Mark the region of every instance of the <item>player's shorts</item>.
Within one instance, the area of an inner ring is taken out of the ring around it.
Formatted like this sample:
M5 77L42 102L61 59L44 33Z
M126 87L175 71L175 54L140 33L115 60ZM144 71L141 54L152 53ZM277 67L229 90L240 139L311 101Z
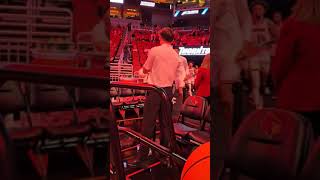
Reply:
M249 67L250 71L256 71L254 70L265 72L269 71L270 67L271 59L271 57L265 54L260 54L262 55L259 55L252 57L248 59Z

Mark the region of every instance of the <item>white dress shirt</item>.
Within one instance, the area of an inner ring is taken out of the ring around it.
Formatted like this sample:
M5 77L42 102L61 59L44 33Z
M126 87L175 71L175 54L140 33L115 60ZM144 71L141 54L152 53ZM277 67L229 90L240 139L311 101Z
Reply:
M178 54L176 52L172 47L171 45L167 44L162 44L162 45L152 48L149 52L148 57L144 65L143 64L143 68L150 71L148 77L148 83L156 86L164 88L165 87L172 87L173 83L176 81L178 87L181 87L181 80L184 74L184 69L183 64L180 59Z

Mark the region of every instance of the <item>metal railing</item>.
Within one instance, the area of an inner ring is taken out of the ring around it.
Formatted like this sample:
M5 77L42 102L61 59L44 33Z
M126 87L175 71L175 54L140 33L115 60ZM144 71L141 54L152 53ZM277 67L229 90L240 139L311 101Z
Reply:
M67 45L73 44L71 39L73 32L73 14L68 8L46 7L35 7L27 3L25 6L11 5L0 5L0 15L1 19L0 26L0 43L1 55L7 58L1 60L3 61L20 63L21 55L28 63L30 58L32 48L36 47L44 50L48 47L58 47L62 44Z
M110 81L113 82L120 81L121 78L133 78L133 68L132 64L113 63L112 63L110 63Z
M104 70L100 71L84 69L46 66L37 65L15 64L0 66L0 85L9 80L26 82L51 84L53 85L70 86L84 88L103 89L107 89L111 87L137 89L155 91L161 97L164 108L161 108L162 119L160 119L160 145L152 141L138 133L129 129L121 127L117 127L116 121L114 117L114 113L111 113L110 129L111 145L111 162L115 167L115 171L119 180L125 180L125 173L121 155L119 132L117 131L121 131L137 139L142 143L161 154L174 160L178 163L184 164L186 160L177 153L178 151L169 106L170 101L164 90L155 86L146 84L114 83L109 84L108 76L108 72ZM109 102L106 99L106 104Z

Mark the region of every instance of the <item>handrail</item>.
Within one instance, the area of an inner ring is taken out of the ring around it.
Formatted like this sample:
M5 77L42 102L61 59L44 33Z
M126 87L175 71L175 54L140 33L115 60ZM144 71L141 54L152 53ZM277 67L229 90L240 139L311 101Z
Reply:
M163 155L168 156L172 158L180 164L184 164L186 160L182 157L177 154L179 154L179 150L176 142L173 124L172 121L171 111L169 107L171 106L170 104L171 100L169 100L167 94L163 89L153 85L147 84L141 84L130 82L115 82L111 83L111 87L122 88L128 88L132 89L147 90L156 92L160 97L162 101L161 102L163 108L160 109L163 119L160 118L160 145L153 142L147 138L142 136L138 133L128 129L122 127L116 128L112 128L118 130L125 131L132 136L139 139L143 143L149 145L150 149L155 149ZM116 149L120 149L120 144L114 145ZM121 167L117 167L121 172L123 168L122 165ZM117 163L117 156L115 160ZM119 176L122 173L120 172Z
M155 91L160 97L162 101L164 109L161 109L161 114L163 115L163 119L160 120L160 126L161 130L160 137L160 144L168 148L174 152L177 152L178 150L176 145L176 141L174 133L174 129L172 121L171 111L169 108L171 107L170 102L171 104L171 100L169 100L167 95L165 91L163 89L153 85L147 84L141 84L130 82L112 82L114 83L110 83L111 87L124 88L136 89L143 90L148 90ZM166 136L171 135L168 137Z
M106 70L97 70L83 69L67 67L57 67L40 65L22 64L8 64L6 65L0 66L0 81L9 80L7 79L13 80L30 82L37 83L41 83L58 85L73 86L81 87L86 88L92 88L103 89L107 90L107 85L109 74Z
M170 157L181 162L185 162L184 158L178 155L175 142L175 136L173 130L173 125L170 113L169 104L170 102L167 95L163 89L152 85L131 83L117 82L109 84L108 73L106 70L100 70L80 69L68 67L58 67L38 65L22 64L10 64L6 65L0 66L0 84L8 80L29 82L34 83L41 83L66 86L70 86L86 88L107 89L111 87L150 90L154 91L160 95L164 109L160 109L164 119L160 119L160 126L161 130L160 139L160 145L157 144L135 132L122 128L119 129L125 131L131 135L137 137L144 143L148 144L150 148L157 149L162 154ZM116 158L114 162L118 165L116 171L120 180L124 180L125 178L124 168L121 159L120 144L118 134L118 130L113 112L111 115L111 144L113 156L110 158Z
M142 142L148 145L154 150L158 150L163 155L172 157L176 161L180 163L180 164L184 164L186 161L187 160L183 157L179 155L167 148L158 144L154 143L155 142L143 136L139 133L138 133L131 129L124 127L118 127L119 130L124 131L125 131L132 136L133 136L138 139Z

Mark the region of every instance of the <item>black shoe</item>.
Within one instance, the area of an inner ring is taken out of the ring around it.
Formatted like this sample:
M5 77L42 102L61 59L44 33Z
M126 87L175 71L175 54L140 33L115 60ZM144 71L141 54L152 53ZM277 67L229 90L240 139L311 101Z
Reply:
M138 151L136 156L132 161L131 159L129 163L128 161L128 166L139 168L148 168L149 164L150 166L151 161L155 160L154 159L153 157L148 155L149 154L144 151Z

